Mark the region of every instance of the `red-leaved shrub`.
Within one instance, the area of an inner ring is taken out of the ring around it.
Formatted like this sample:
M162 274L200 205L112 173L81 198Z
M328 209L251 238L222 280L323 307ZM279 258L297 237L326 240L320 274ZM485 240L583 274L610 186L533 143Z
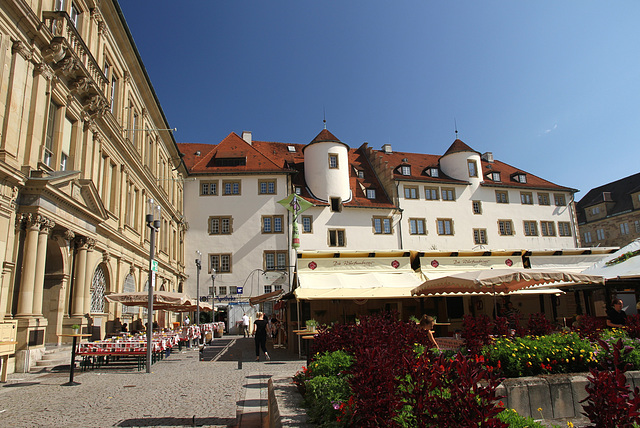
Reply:
M534 313L529 315L528 325L527 323L528 334L534 336L543 336L549 334L555 330L553 324L546 318L545 314L541 313Z
M605 327L605 322L595 317L588 315L582 315L579 320L574 323L571 328L574 331L582 338L587 338L591 341L595 341L599 339L600 334Z

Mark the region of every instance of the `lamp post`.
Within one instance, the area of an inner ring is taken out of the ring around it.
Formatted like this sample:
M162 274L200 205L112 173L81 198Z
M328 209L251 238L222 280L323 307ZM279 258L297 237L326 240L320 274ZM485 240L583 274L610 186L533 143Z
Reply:
M161 225L161 207L150 197L147 206L146 223L150 230L150 252L149 263L148 308L147 331L147 357L146 372L151 373L152 350L153 320L153 306L155 279L155 275L157 268L157 264L154 260L155 254L156 234L159 230Z
M197 300L196 318L195 323L199 331L200 309L200 301L199 284L199 280L201 268L201 252L198 250L196 250L197 257L195 261L197 271L196 280L196 295L197 293L196 302ZM201 341L198 339L198 343Z
M212 268L211 278L212 280L211 296L212 314L212 323L215 319L215 287L216 269Z

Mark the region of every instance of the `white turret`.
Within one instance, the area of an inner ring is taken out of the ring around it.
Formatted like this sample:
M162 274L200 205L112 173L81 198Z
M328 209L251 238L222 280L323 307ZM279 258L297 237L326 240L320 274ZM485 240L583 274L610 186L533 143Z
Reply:
M352 198L349 183L349 161L348 157L349 149L348 145L340 141L325 128L307 145L303 148L305 180L310 193L317 199L329 202L333 198L339 198L341 202L347 202Z

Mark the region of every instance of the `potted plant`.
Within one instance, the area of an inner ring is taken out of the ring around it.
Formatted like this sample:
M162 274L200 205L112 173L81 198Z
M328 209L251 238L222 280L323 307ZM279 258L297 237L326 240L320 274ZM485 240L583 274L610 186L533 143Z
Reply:
M315 332L317 327L318 323L316 320L312 319L306 321L306 328L310 331Z
M78 334L80 329L80 325L76 324L75 324L71 326L71 328L73 332L73 334Z

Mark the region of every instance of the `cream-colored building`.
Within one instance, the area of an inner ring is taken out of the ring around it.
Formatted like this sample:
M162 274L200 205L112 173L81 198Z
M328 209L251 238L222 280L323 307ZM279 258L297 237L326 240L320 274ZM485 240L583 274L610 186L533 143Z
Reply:
M144 291L148 279L150 230L145 223L146 203L151 197L163 209L155 256L159 264L156 288L180 292L184 283L183 237L187 226L182 217L184 167L170 129L117 2L110 0L7 0L0 2L0 255L3 262L0 283L0 319L17 323L16 352L9 365L26 371L48 346L65 340L58 335L71 332L70 325L81 324L85 330L99 337L110 331L115 317L130 323L142 316L142 309L129 310L104 300L105 292ZM158 323L167 325L174 315L159 312Z

